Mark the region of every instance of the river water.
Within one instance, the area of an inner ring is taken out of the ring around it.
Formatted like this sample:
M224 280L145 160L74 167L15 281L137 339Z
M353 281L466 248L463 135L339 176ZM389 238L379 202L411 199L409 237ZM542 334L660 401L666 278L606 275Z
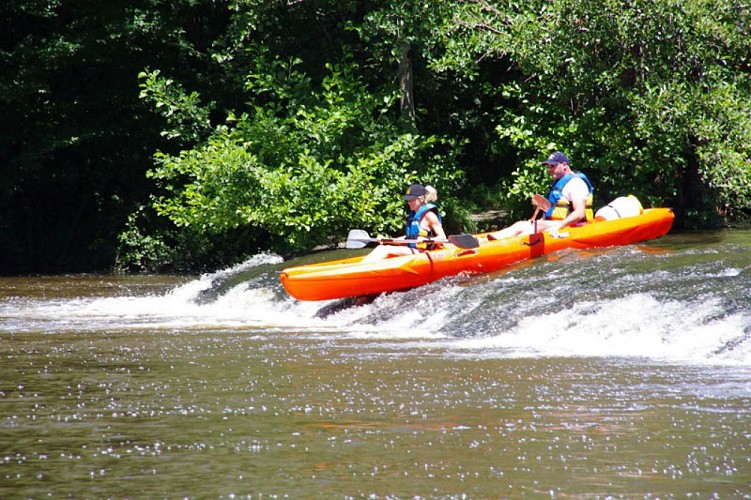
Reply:
M0 278L0 497L102 498L179 497L202 498L674 498L751 498L751 230L667 236L655 242L619 248L559 253L488 276L456 278L411 291L382 296L370 304L337 310L336 303L302 303L287 297L279 283L280 257L262 254L237 267L201 277L79 275ZM320 260L342 256L337 251L307 258Z

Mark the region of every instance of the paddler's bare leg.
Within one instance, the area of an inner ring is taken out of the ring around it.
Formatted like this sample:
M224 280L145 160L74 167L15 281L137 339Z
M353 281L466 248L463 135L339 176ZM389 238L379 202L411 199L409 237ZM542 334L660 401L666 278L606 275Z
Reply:
M414 249L405 245L379 245L373 249L370 253L363 257L362 261L363 263L370 262L374 262L396 256L411 254L417 252Z
M520 236L526 234L532 234L534 230L533 222L529 220L523 220L515 223L508 227L496 232L490 233L487 236L488 240L497 240L515 236Z
M487 238L491 241L510 237L534 234L536 232L542 232L555 225L557 221L545 220L537 220L537 224L532 220L523 220L515 223L508 227L496 232L488 233Z

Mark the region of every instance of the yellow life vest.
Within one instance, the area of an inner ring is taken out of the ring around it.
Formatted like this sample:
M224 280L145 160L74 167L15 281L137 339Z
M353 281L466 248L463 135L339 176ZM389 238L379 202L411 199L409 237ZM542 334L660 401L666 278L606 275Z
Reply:
M570 214L573 208L568 200L563 197L562 193L564 186L576 176L584 180L589 189L589 194L585 203L585 213L586 221L590 222L594 220L593 203L593 187L587 176L580 172L574 172L563 177L555 183L549 193L548 198L551 204L551 208L545 213L545 218L552 220L563 220Z

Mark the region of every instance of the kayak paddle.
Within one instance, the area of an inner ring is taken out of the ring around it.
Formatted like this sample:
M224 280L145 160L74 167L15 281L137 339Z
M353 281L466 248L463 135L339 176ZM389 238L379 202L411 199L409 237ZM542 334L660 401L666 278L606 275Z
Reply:
M552 205L550 201L542 196L538 194L534 194L532 200L532 204L536 206L531 220L534 225L534 234L538 234L537 225L537 216L540 211L547 212Z
M449 235L447 239L407 239L385 238L371 238L366 231L358 229L352 229L349 233L346 244L346 249L357 249L365 247L367 243L374 242L381 244L402 245L416 243L450 243L460 248L467 249L475 248L479 247L479 240L474 236L469 234Z

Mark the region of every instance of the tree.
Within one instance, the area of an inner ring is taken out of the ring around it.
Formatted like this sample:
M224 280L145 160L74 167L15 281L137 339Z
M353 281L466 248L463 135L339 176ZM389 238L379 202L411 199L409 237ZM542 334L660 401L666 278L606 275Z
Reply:
M194 84L212 63L202 57L201 50L211 43L227 14L226 8L214 2L143 0L128 2L91 2L80 0L59 0L47 1L7 0L0 7L0 117L0 163L4 168L0 187L1 272L40 272L102 269L113 264L116 250L116 238L130 212L147 199L151 187L145 175L156 147L167 147L160 137L160 124L139 98L137 73L149 64L161 67Z
M450 157L438 148L452 147L450 142L402 130L392 112L396 94L369 91L354 73L355 66L350 61L330 68L330 75L323 80L319 89L294 63L273 59L267 61L265 52L256 59L257 72L250 75L247 84L250 102L260 103L240 114L230 114L227 123L218 126L204 143L179 155L157 154L158 167L151 172L167 193L156 200L157 211L179 225L217 234L248 224L272 239L270 244L280 250L303 249L339 240L350 228L364 224L377 231L392 231L401 225L402 203L397 195L412 181L428 180L440 186L454 185L458 175ZM165 89L154 75L144 74L144 93L164 103L169 97L152 95ZM187 107L174 106L187 112Z
M478 53L512 61L521 76L504 85L503 91L514 103L499 110L498 133L528 160L517 169L507 187L510 196L523 198L546 183L536 161L552 149L566 149L580 168L588 169L605 199L630 191L655 204L674 203L680 219L688 218L690 224L706 224L709 213L731 214L751 209L750 116L747 111L750 94L748 39L751 13L742 1L634 1L625 4L615 0L557 0L550 2L509 3L503 6L477 0L459 4L457 22L448 28L459 41L450 47L443 60L457 70L478 71L473 59Z
M532 0L525 2L473 0L300 1L236 0L141 0L101 3L78 0L9 0L0 5L0 165L0 240L3 272L103 269L116 261L139 266L148 261L213 267L263 248L298 249L329 242L354 225L396 232L403 207L395 194L413 180L435 183L452 225L462 209L501 186L506 206L528 208L527 196L549 182L537 162L553 149L564 149L596 182L600 202L631 191L648 204L672 204L681 221L707 226L716 213L729 220L750 212L749 11L741 0L631 0ZM457 190L456 181L466 178L469 189Z
M390 42L397 59L381 67L372 54L361 51L361 42L347 35L370 16L360 2L333 3L321 11L321 3L311 2L289 5L247 1L236 4L226 39L215 45L214 58L232 67L233 73L245 75L245 104L228 109L225 122L218 122L205 140L199 139L208 115L195 92L182 89L180 84L157 70L142 73L142 96L159 110L167 121L166 135L175 138L193 137L197 141L178 154L160 153L156 155L158 165L150 174L162 189L154 204L158 212L189 231L214 233L216 239L239 227L248 227L268 245L280 251L299 250L341 239L350 227L365 227L378 231L397 231L402 224L403 203L397 195L412 181L432 182L447 195L457 187L462 174L457 167L458 142L419 132L404 103L410 101L408 88L393 85L400 59L398 38ZM363 68L378 68L365 79ZM325 61L334 59L344 60L336 65ZM300 43L299 33L305 33L306 42ZM395 103L400 90L401 106Z

